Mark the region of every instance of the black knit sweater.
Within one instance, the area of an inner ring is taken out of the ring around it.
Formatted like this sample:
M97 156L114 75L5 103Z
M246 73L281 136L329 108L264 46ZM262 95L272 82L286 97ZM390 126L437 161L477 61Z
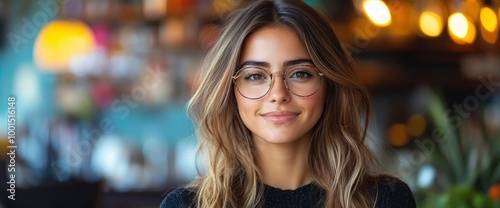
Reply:
M324 196L323 192L320 188L313 184L309 184L293 190L283 190L266 185L265 190L264 208L302 208L323 207L321 203ZM379 178L377 185L374 188L374 197L376 197L375 208L415 208L416 206L414 198L410 189L405 183L398 179L391 177L384 176ZM170 192L165 198L159 208L183 208L194 207L192 204L195 193L190 188L177 188Z

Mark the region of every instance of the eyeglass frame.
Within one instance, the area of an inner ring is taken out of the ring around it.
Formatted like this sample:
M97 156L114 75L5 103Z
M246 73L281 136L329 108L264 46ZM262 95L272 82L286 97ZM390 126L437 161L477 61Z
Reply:
M271 90L274 84L274 74L281 74L283 79L283 82L287 90L288 91L294 95L300 97L309 97L317 93L319 90L321 86L321 80L320 82L317 88L312 94L304 96L303 95L299 95L290 90L290 89L286 80L285 76L289 70L293 69L293 67L291 67L283 71L271 72L267 74L271 77L271 82L268 89L262 96L255 98L251 98L244 95L241 92L238 88L238 87L236 83L237 76L240 72L246 68L251 68L249 67L241 67L232 77L233 83L236 89L240 95L246 98L251 100L255 100L260 99L267 95ZM315 66L312 66L319 75L320 79L325 75L319 71ZM267 70L260 68L261 69L266 72L267 72Z

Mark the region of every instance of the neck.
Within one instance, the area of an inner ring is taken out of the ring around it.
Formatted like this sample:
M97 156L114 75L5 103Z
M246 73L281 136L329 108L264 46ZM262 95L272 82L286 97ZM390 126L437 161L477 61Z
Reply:
M312 179L308 170L308 158L310 137L308 138L301 138L294 142L285 144L276 144L270 143L258 138L254 138L254 142L257 154L258 163L262 176L261 180L267 185L285 190L292 189L296 189L304 185L311 183Z

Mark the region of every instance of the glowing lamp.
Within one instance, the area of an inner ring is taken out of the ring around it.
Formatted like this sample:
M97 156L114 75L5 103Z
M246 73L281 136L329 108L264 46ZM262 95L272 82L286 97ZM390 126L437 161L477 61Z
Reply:
M420 137L424 133L426 129L427 123L424 116L421 114L414 114L408 119L407 124L409 136L410 135L414 137Z
M490 32L494 32L496 30L497 26L498 23L496 14L495 13L491 8L487 7L483 7L480 11L480 18L482 26L488 31Z
M60 71L69 70L69 64L72 58L87 54L92 51L95 45L95 38L90 28L83 22L76 20L57 20L49 23L41 30L37 37L34 48L34 60L38 67L50 71Z
M452 40L459 44L470 44L474 42L475 41L476 33L476 29L473 23L466 16L461 13L458 12L458 13L451 14L448 20L448 28L449 34Z
M449 30L451 34L459 38L465 38L466 35L468 30L468 22L466 17L461 13L455 13L449 16L448 22Z
M467 22L468 26L468 30L465 37L464 36L464 40L467 44L471 44L474 43L476 36L476 29L473 22L469 20Z
M393 146L397 147L401 147L407 145L410 139L410 137L408 133L408 129L407 125L398 123L399 124L394 124L390 126L387 133L388 135L388 142Z
M441 16L433 12L429 11L425 11L420 15L419 20L419 24L420 28L425 35L432 37L436 37L440 35L443 29L443 22Z
M371 22L378 26L384 27L390 25L391 23L391 14L389 9L386 4L382 1L378 0L364 0L362 4L363 10L366 15Z
M484 40L489 43L494 44L496 41L498 37L498 21L497 16L494 10L489 7L482 7L480 11L481 33Z

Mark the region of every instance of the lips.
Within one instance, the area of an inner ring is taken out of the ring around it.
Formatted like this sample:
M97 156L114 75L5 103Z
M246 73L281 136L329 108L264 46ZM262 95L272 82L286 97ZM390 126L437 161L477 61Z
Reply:
M282 124L290 122L294 120L298 115L298 113L291 112L285 111L272 111L274 112L270 112L263 114L260 115L267 121L274 124Z

